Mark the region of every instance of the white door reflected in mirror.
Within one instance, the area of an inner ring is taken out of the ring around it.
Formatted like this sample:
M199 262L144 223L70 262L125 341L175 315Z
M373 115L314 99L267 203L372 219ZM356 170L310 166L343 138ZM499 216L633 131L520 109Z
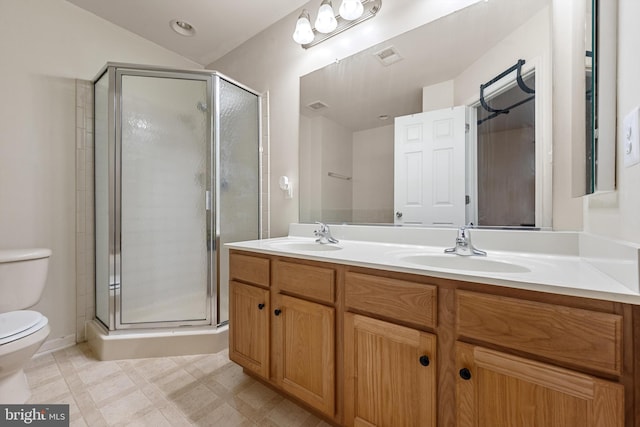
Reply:
M395 224L445 225L465 224L465 197L466 193L465 148L466 139L465 124L465 105L452 108L448 108L395 118L395 130L394 207L396 212L403 212L399 217L396 213Z

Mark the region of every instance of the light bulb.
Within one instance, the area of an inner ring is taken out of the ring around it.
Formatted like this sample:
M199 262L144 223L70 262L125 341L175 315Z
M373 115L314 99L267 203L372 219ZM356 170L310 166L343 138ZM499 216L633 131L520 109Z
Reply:
M363 5L360 0L343 0L339 9L339 13L342 18L349 21L357 19L361 17L363 13L364 9Z
M295 42L302 45L310 43L314 40L315 36L312 30L310 20L309 13L307 10L303 10L298 19L295 30L293 34L293 38Z
M319 9L317 18L315 22L315 26L316 30L322 33L329 33L336 29L337 25L337 21L335 17L331 1L329 0L323 0Z

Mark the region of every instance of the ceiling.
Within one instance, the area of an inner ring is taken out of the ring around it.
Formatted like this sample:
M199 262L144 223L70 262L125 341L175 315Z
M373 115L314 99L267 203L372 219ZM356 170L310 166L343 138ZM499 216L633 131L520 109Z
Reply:
M550 3L550 0L491 0L487 2L480 2L372 47L350 57L301 77L300 84L300 114L312 117L322 115L352 131L358 131L393 124L393 118L422 111L422 88L454 78L485 54L490 49ZM381 64L374 54L392 46L403 59L387 66ZM329 107L314 111L307 106L319 101ZM514 110L509 116L502 115L499 121L515 118L518 111ZM388 116L387 120L381 121L378 116Z
M266 1L244 0L223 1L219 0L66 0L71 3L140 36L205 66L226 54L260 32L291 13L300 10L309 0L272 0ZM171 29L169 24L174 18L188 22L196 28L195 37L180 36Z

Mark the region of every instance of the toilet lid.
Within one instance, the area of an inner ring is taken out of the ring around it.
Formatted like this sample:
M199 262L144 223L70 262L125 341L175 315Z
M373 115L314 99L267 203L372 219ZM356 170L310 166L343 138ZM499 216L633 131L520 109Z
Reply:
M35 332L43 327L49 321L41 313L29 310L19 310L5 313L0 313L0 345L13 341Z

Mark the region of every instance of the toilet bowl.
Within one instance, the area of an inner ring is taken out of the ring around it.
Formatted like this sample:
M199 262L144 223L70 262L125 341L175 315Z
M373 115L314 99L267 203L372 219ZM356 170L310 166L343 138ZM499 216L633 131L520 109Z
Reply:
M24 250L0 250L0 404L17 404L24 403L30 398L30 389L24 373L24 367L45 341L50 332L47 318L37 311L25 310L38 302L44 288L49 258L52 252L47 249L26 249Z

